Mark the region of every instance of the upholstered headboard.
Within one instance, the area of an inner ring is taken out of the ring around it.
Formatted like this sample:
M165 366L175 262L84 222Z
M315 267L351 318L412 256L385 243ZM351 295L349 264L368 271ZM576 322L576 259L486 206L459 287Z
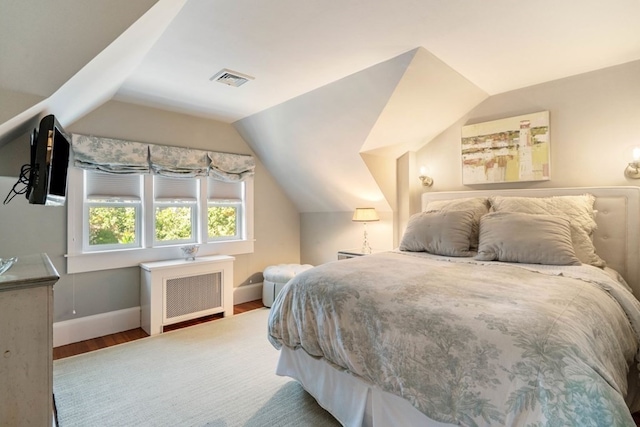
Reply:
M423 209L429 201L471 197L485 197L495 195L529 197L543 197L565 195L576 195L589 193L597 197L593 208L597 211L596 220L598 227L594 234L593 239L597 254L606 261L608 266L618 271L625 279L632 288L636 297L640 299L640 187L577 187L575 188L557 188L471 191L441 192L425 192L422 196L422 205Z

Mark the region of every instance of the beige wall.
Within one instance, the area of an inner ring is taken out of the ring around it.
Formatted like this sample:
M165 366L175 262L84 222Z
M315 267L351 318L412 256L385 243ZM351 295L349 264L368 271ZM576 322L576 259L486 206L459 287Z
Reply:
M8 205L0 206L1 217L0 228L0 257L47 251L62 277L55 287L55 321L59 321L139 306L139 268L127 268L71 275L65 275L66 231L66 209L29 205L21 195ZM102 106L75 123L66 127L65 131L153 143L247 154L254 154L230 124L113 101ZM254 234L256 239L254 253L236 256L234 267L234 286L261 279L261 271L268 265L278 263L296 263L300 261L300 216L295 208L259 160L256 165ZM7 159L9 164L19 165L28 162L28 151L22 149L29 144L27 135L0 148L0 158ZM15 171L0 169L0 189L4 197L17 178ZM75 305L76 315L71 312Z
M640 142L640 61L534 86L490 97L412 156L409 152L396 161L397 208L394 228L390 212L388 225L379 229L376 244L387 249L396 247L409 214L419 210L419 195L425 191L446 191L500 188L519 188L618 185L640 185L640 181L629 180L622 174L631 157L631 149ZM461 127L470 124L544 110L550 110L551 154L551 180L545 182L463 186L460 156L460 143ZM350 229L350 213L316 214L302 214L301 232L302 240L301 247L302 261L314 264L332 259L336 250L359 245L358 234ZM433 188L419 186L418 172L420 165L427 165L434 180Z
M317 265L337 260L337 251L342 250L357 250L362 247L364 232L364 227L363 223L352 222L353 212L342 212L322 213L301 213L301 263ZM380 218L378 222L367 223L368 240L372 250L389 250L393 248L393 212L377 212Z
M35 95L13 91L0 87L0 123L3 123L36 104L45 98Z
M534 86L490 97L458 122L417 152L416 165L426 164L430 169L435 183L430 191L466 190L495 188L508 188L639 185L640 181L629 180L622 174L631 157L631 148L640 144L640 60L631 63ZM546 110L550 112L551 160L551 180L545 182L496 185L463 186L460 156L460 143L461 127L464 125Z
M0 87L0 124L11 119L44 99L39 96L12 91ZM25 135L20 139L24 141L26 137L26 144L11 144L11 147L6 148L6 143L4 146L0 143L0 176L13 176L18 177L22 165L29 162L29 136Z
M420 210L420 191L422 188L422 184L418 177L419 175L419 168L416 161L416 153L412 152L408 152L396 159L397 169L396 176L397 190L397 201L398 209L395 216L394 239L394 248L399 246L404 231L412 214Z

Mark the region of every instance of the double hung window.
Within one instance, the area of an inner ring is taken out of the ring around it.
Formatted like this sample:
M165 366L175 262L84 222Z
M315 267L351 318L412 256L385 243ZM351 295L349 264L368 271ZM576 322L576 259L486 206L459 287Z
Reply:
M153 224L153 246L163 245L193 243L197 241L198 226L197 213L200 178L172 178L161 176L152 176L154 196L153 201L153 221L149 221Z
M142 243L142 213L143 175L113 175L96 172L85 171L83 175L84 181L83 225L83 250L88 252L131 248L140 247Z
M132 266L151 260L161 260L181 257L180 246L187 244L200 244L199 255L216 254L234 255L253 252L253 177L239 182L223 182L208 177L176 178L152 174L108 174L92 170L69 168L68 223L68 243L67 266L68 273Z
M229 183L218 181L208 178L207 213L207 240L212 241L239 239L243 236L244 201L245 197L244 190L244 182L239 182Z

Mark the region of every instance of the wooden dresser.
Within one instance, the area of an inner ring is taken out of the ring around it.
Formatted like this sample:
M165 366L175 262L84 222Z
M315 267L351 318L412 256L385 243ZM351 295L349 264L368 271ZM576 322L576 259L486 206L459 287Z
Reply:
M60 277L46 254L36 254L18 257L18 261L6 272L0 276L0 426L51 426L53 411L53 370L52 353L53 335L52 331L53 317L53 286Z

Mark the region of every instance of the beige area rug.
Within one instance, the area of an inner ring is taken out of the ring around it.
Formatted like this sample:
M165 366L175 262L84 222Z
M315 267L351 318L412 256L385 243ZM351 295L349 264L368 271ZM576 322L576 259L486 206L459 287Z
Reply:
M54 391L60 427L81 426L203 426L223 427L240 426L340 426L338 422L318 405L296 381L274 375L278 353L267 340L267 325L268 309L260 309L231 317L60 360L54 361Z

